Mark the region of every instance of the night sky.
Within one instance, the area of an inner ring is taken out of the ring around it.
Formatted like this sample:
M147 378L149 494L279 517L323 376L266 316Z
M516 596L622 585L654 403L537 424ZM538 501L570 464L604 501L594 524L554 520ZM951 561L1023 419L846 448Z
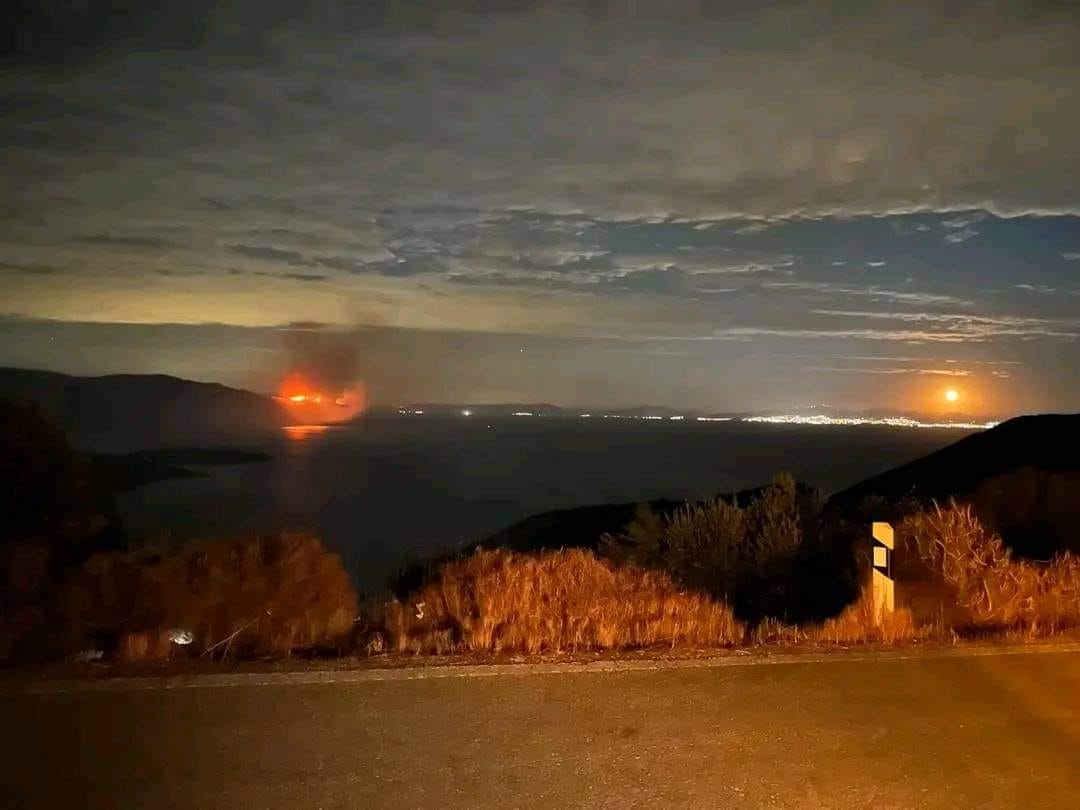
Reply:
M470 3L349 5L245 0L237 2L112 3L113 13L66 11L62 2L27 3L5 27L0 124L0 363L77 373L162 372L270 391L290 369L306 367L334 385L362 378L376 403L540 401L592 407L656 404L712 410L795 409L822 402L840 408L947 409L940 392L952 386L963 394L955 410L990 415L1080 408L1080 6L1070 3Z

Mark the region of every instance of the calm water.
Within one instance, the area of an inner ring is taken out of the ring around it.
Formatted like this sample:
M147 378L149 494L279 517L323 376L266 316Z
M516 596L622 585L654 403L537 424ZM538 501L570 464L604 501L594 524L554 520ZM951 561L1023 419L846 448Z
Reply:
M341 554L363 588L376 588L409 556L422 556L474 541L517 520L547 509L658 498L695 499L760 484L783 468L799 479L833 492L880 471L931 452L967 434L953 430L776 426L737 423L671 423L580 420L392 418L387 416L301 438L284 438L272 448L274 460L258 464L205 468L205 478L159 482L126 494L118 505L127 527L137 533L165 532L179 538L285 528L312 529Z

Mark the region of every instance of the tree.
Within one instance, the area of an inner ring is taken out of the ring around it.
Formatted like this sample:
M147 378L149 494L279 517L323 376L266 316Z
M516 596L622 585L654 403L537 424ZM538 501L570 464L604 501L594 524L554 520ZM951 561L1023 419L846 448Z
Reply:
M62 558L91 542L105 528L106 520L101 514L82 459L70 446L62 433L42 417L36 405L0 399L0 516L0 544L29 541L44 544L57 558Z

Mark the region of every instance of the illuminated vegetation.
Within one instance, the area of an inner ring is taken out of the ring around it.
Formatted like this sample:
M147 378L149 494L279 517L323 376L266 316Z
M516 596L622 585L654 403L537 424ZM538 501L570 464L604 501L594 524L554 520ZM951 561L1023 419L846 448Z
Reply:
M605 650L656 646L721 647L736 644L899 644L926 638L944 640L1005 630L1043 635L1080 624L1080 560L1066 553L1045 564L1015 560L999 538L983 528L969 507L954 504L911 515L898 525L898 608L881 623L875 620L867 590L831 618L813 618L803 605L804 620L783 617L798 615L797 600L805 594L797 571L807 539L799 525L806 518L792 483L782 476L745 509L719 500L684 507L666 521L642 509L620 537L607 537L602 547L617 563L580 549L532 554L486 551L444 565L430 582L404 600L387 604L378 633L391 650L419 653ZM757 588L756 601L740 605L751 621L737 619L743 587ZM769 602L770 591L780 592Z
M58 581L41 585L37 599L15 610L0 641L2 657L39 658L76 655L94 650L124 660L156 660L178 655L220 657L288 654L294 650L333 646L350 630L357 611L357 595L337 555L328 553L317 538L301 534L285 534L189 543L173 554L99 552L68 572ZM41 561L24 558L20 560L5 559L4 574L11 580L28 582L26 570ZM173 631L188 631L191 644L178 646L169 639ZM22 571L13 571L12 564L21 565Z
M921 605L925 620L932 620L934 611L956 629L1022 629L1028 631L1052 631L1080 624L1080 560L1066 551L1045 564L1015 559L1000 537L985 529L970 506L952 504L908 517L897 529L901 542L897 575L911 583L913 592L928 591L933 595ZM932 615L924 615L928 605Z
M436 579L404 602L393 602L386 607L384 622L390 649L420 653L473 652L546 652L684 645L704 647L728 646L742 639L742 630L729 607L708 597L680 590L666 574L634 567L619 567L585 550L576 549L532 555L500 551L482 551L444 566Z

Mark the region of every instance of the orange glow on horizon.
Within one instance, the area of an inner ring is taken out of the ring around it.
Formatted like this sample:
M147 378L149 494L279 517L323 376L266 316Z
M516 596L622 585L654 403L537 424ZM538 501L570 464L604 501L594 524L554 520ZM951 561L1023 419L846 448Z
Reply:
M855 402L855 409L889 409L917 415L931 421L958 414L978 420L1004 419L1032 409L1031 392L1017 383L1018 371L999 376L984 368L956 363L941 367L960 372L945 380L942 375L898 374L872 378L869 382L854 375L846 388L838 389L834 402ZM953 400L947 396L947 391L956 391L957 398Z
M959 392L955 389L949 388L944 393L944 398L950 403L954 403L958 401L960 397Z

